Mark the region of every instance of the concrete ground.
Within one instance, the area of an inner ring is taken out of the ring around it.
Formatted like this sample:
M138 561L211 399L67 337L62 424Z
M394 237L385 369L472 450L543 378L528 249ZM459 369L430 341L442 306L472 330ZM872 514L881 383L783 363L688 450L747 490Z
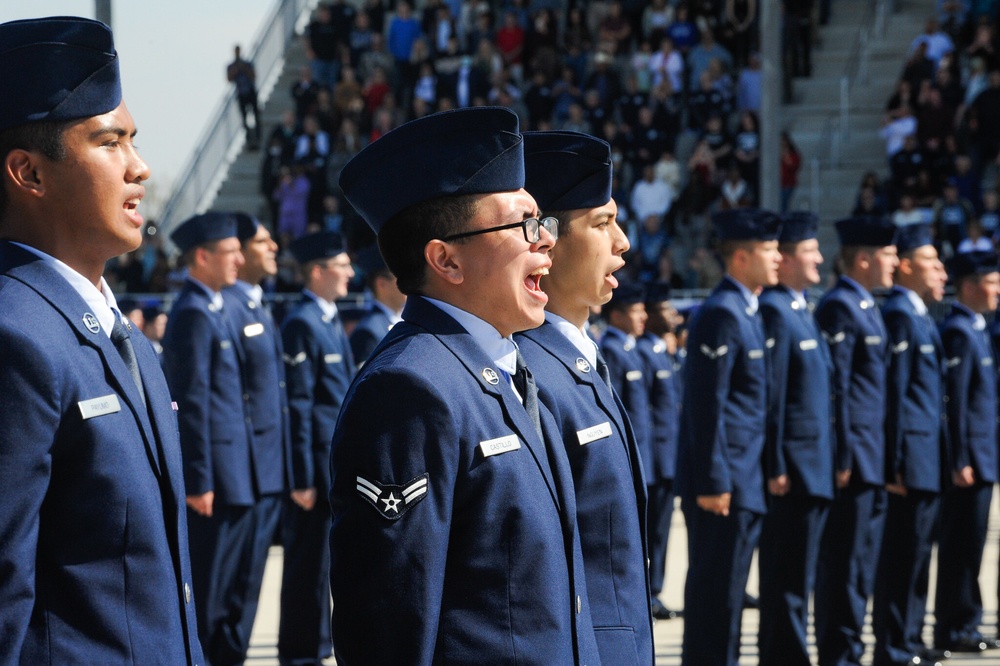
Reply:
M258 614L255 622L247 664L254 666L277 666L278 599L281 581L282 548L273 546L269 556ZM1000 508L996 496L992 506L986 549L980 581L985 608L984 634L992 635L997 619L997 597L998 557L1000 553ZM666 589L661 597L667 608L683 608L683 591L686 568L686 531L680 508L674 512L667 565ZM655 622L656 666L677 666L680 662L683 619ZM740 665L757 665L756 635L758 624L758 613L754 610L746 610L743 616L743 644ZM948 666L1000 666L1000 651L994 651L979 655L958 655L947 661ZM747 588L755 594L758 584L755 563ZM930 607L933 608L934 573L936 568L932 565L931 594ZM925 642L931 643L930 626L925 629ZM869 647L864 664L871 664L871 649ZM871 644L871 633L866 631L865 641ZM336 664L332 658L325 663ZM929 613L928 623L934 619Z

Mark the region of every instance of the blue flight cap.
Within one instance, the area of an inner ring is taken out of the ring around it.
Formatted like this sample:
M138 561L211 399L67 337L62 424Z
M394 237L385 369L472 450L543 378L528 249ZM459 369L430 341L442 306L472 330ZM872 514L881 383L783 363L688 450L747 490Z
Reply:
M393 217L413 205L443 196L494 193L520 190L524 185L523 143L516 114L503 107L473 107L437 113L405 123L367 146L351 159L342 170L339 183L347 199L376 233Z
M817 238L818 218L815 214L809 211L793 211L783 215L781 229L778 239L780 244L793 244Z
M376 243L364 248L357 253L356 262L366 277L370 277L389 270Z
M237 230L236 237L240 240L241 244L253 238L256 234L260 223L257 218L247 213L238 211L234 211L231 215L235 218L237 225Z
M998 256L994 252L975 251L956 254L948 263L948 273L952 279L961 278L974 275L979 276L1000 271Z
M200 245L213 241L237 236L237 220L231 213L215 212L208 212L203 214L193 216L184 222L171 233L171 241L184 253Z
M607 142L582 133L567 131L524 132L525 189L533 196L542 212L596 208L608 204L612 197L612 165L610 146Z
M890 246L895 244L897 228L891 221L882 217L874 216L859 216L840 220L835 223L841 246L859 246L882 247Z
M718 240L723 241L769 241L778 239L781 227L781 217L774 213L763 209L747 208L739 208L713 213L712 218Z
M644 284L633 282L623 282L614 290L611 298L604 308L608 311L626 308L637 303L645 303L645 289Z
M933 239L931 225L923 223L899 227L897 231L896 244L899 253L907 252L923 246L933 245Z
M290 245L290 251L297 262L301 265L311 262L335 257L346 252L342 238L339 233L323 231L305 235L293 241Z
M33 122L74 120L107 113L118 107L122 98L118 59L110 28L101 22L77 17L52 17L8 22L0 25L0 100L0 131Z
M658 304L670 300L670 295L671 289L669 283L661 281L648 284L645 296L645 302L647 305Z

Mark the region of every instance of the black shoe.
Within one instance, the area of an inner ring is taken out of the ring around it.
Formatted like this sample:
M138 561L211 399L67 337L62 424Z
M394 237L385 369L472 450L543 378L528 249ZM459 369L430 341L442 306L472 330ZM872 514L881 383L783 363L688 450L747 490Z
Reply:
M652 616L658 620L670 620L683 617L683 611L677 610L672 610L667 608L658 600L654 600L651 605Z
M759 609L759 598L748 593L744 593L744 597L743 606L744 609Z
M977 653L982 652L988 649L987 641L981 637L964 637L948 643L937 646L939 650L948 651L955 653Z
M926 661L933 662L939 661L951 658L952 654L950 650L942 650L924 647L919 649L916 656L917 656Z

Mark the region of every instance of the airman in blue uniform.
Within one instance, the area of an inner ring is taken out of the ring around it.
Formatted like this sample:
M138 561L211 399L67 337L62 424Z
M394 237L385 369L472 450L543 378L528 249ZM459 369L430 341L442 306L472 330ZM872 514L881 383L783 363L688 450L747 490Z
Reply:
M257 487L258 499L252 507L253 514L246 579L246 592L242 610L240 635L248 639L252 631L269 549L274 542L279 528L284 498L290 489L291 467L289 423L280 332L263 300L262 280L277 274L276 252L278 247L267 228L247 213L236 212L237 234L244 259L236 284L223 289L224 306L222 312L230 321L245 383L244 398L252 425L253 477Z
M637 347L645 365L644 372L648 391L652 432L650 449L651 467L645 467L647 498L647 525L652 614L657 619L673 619L682 615L681 611L666 608L658 598L665 583L667 548L675 495L674 489L681 408L681 387L680 364L676 357L676 341L672 338L676 311L669 301L670 287L665 283L654 283L646 290L645 299L646 322L644 333L637 339ZM668 348L671 340L675 348Z
M0 348L0 664L204 664L196 629L180 452L174 410L164 377L149 341L123 318L114 295L102 276L107 260L139 247L143 220L139 210L150 171L134 147L135 123L122 99L118 58L110 29L102 23L72 16L8 22L0 25L0 154L4 166L0 180Z
M303 299L285 320L282 329L292 436L293 501L288 504L285 516L284 553L278 650L282 664L313 664L331 655L329 575L329 548L330 514L324 501L330 489L330 446L341 407L356 370L349 343L335 302L347 295L349 282L354 272L340 235L332 232L319 232L301 237L292 243L291 250L300 268L304 282Z
M838 493L833 502L822 539L815 595L816 636L820 666L859 662L865 650L862 637L868 599L871 595L885 520L885 412L886 378L889 349L888 335L870 290L890 288L898 261L895 243L896 228L889 221L876 218L850 218L836 222L841 245L840 258L842 274L834 287L823 296L815 315L830 348L834 368L835 476Z
M527 364L538 379L539 400L551 411L560 430L576 488L577 515L592 616L602 664L652 664L654 656L645 545L645 486L638 450L624 409L603 375L607 366L585 329L591 308L608 302L617 283L613 274L625 264L621 257L630 244L617 222L617 207L611 197L612 167L608 143L576 132L530 132L524 134L526 189L534 198L544 214L559 219L559 241L550 252L552 264L543 286L548 298L543 325L514 336Z
M831 415L832 366L828 349L806 299L806 291L820 283L819 265L824 261L816 237L817 217L809 213L785 214L778 243L781 254L777 286L765 288L759 300L764 323L769 371L769 393L765 453L769 506L762 526L759 555L760 585L760 624L758 641L761 665L794 666L811 664L807 645L808 613L821 537L834 490Z
M765 338L756 292L777 283L779 216L763 210L741 209L717 214L712 218L720 241L719 252L726 266L726 275L694 315L688 339L689 352L684 369L684 399L678 457L677 480L688 531L689 566L685 587L685 622L681 662L686 666L735 666L739 660L742 611L753 551L758 541L765 504L763 457L767 408Z
M365 148L346 165L339 181L348 199L377 233L380 250L407 299L402 322L394 327L357 376L346 398L333 442L332 471L331 586L334 600L333 637L338 663L454 663L483 661L553 664L599 664L584 571L572 475L560 434L510 336L543 323L547 297L540 288L558 228L551 220L540 220L536 202L524 189L523 145L516 115L503 108L479 107L435 114L402 125Z
M997 395L995 362L983 314L996 310L1000 288L1000 274L996 255L989 253L957 254L948 268L956 290L956 301L941 327L941 337L944 348L946 410L950 449L951 486L941 499L934 634L935 648L957 652L980 652L993 645L979 631L983 610L978 578L986 536L988 515L994 484L997 480Z
M401 321L400 314L407 298L398 289L395 278L385 265L377 246L373 244L365 248L358 253L357 263L363 272L366 286L371 295L370 309L358 322L350 336L350 343L355 362L360 367L393 326Z
M888 506L873 602L873 629L876 640L874 665L891 666L910 664L932 664L939 654L930 654L922 639L927 600L930 559L942 488L942 473L948 468L945 446L943 349L936 325L926 306L942 301L947 277L935 249L930 225L920 224L900 228L896 242L900 260L895 276L895 285L881 310L889 337L890 352L887 384L885 430L886 436L885 469Z
M249 645L249 636L242 632L248 621L243 616L247 595L247 574L256 524L253 508L260 499L267 473L255 459L259 452L254 446L252 418L237 333L226 309L222 289L236 283L243 258L234 215L213 212L194 216L175 229L170 237L181 251L181 263L189 269L187 279L171 311L163 342L165 374L177 407L187 493L188 520L200 636L207 660L214 665L243 662Z

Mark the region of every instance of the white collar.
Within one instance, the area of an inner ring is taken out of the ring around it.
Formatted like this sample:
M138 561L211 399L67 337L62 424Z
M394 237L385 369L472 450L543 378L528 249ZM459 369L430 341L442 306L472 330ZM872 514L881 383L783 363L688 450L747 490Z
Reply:
M546 311L545 316L546 321L553 325L557 330L565 336L590 363L592 367L596 367L597 363L597 349L596 345L583 329L576 326L564 318L551 312Z
M331 321L338 315L338 309L335 303L326 300L316 294L308 289L303 289L303 294L308 297L314 300L320 308L326 321Z
M247 282L238 279L236 286L247 296L253 300L258 307L263 307L263 288L259 285L253 285Z
M605 335L611 334L624 339L624 347L625 351L629 351L635 347L636 341L635 337L614 326L609 324L605 331Z
M214 291L202 282L188 274L187 279L195 285L202 289L209 298L212 306L216 312L221 311L224 304L224 300L220 292Z
M928 314L928 309L926 305L923 301L914 291L896 284L896 288L903 292L915 309L918 315L924 316Z
M394 325L402 321L401 314L393 310L379 300L372 298L372 306L382 311L389 319L390 323Z
M516 372L516 364L517 346L511 338L503 338L493 326L480 318L451 304L433 298L423 297L428 301L438 307L458 322L473 338L498 368L512 377Z
M120 312L115 296L102 275L99 289L84 276L60 260L36 248L16 242L12 243L34 254L43 260L65 279L93 311L104 332L110 337L112 328L114 324L115 312L119 312L124 324L125 318Z

